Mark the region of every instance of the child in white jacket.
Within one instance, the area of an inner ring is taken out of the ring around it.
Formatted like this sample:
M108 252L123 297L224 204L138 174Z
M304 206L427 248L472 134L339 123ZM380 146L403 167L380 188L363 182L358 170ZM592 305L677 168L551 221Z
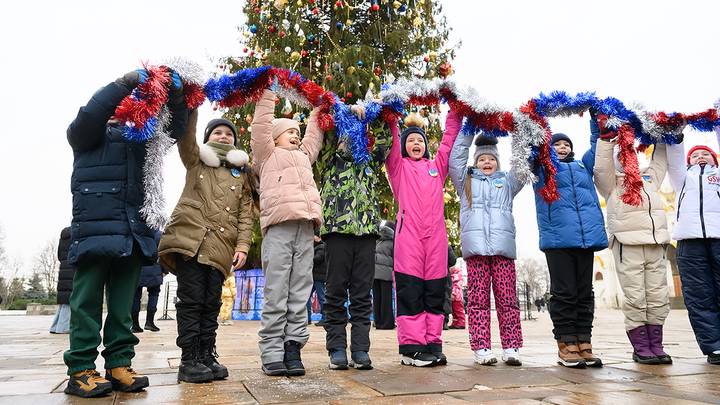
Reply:
M671 184L676 193L676 222L672 236L677 242L677 264L682 283L682 290L690 322L701 350L710 364L720 364L720 177L717 154L707 145L698 145L691 148L685 156L683 144L667 145L668 163L668 172ZM715 127L716 132L720 141L720 127Z

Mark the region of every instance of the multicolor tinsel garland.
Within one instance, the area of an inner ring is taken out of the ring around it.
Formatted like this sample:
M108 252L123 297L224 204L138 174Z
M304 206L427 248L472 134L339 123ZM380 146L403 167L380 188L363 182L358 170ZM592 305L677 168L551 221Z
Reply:
M147 73L147 79L138 84L129 96L123 99L116 109L115 116L118 120L125 123L125 128L124 132L127 139L136 142L144 142L151 138L156 130L159 113L168 100L168 87L171 82L170 72L165 66L145 66L144 68Z
M325 131L335 128L339 136L349 139L354 160L361 164L369 161L367 125L377 119L394 122L403 115L406 105L433 105L444 101L466 119L462 129L463 134L470 135L482 131L491 136L505 136L512 132L512 169L519 181L535 182L538 174L542 174L544 183L539 192L546 201L555 201L559 197L555 180L557 158L550 144L551 132L546 118L581 114L588 110L604 116L602 126L618 133L619 159L625 168L625 192L622 197L624 202L634 205L641 204L640 190L642 186L634 144L638 140L640 150L659 141L674 145L686 124L699 131L709 131L720 124L720 105L693 114L650 112L637 105L629 108L615 98L600 99L591 92L579 93L573 96L561 91L541 94L513 111L507 111L481 98L473 88L463 88L446 79L400 79L393 83L382 85L381 103L365 100L366 116L362 121L334 94L294 71L267 66L245 69L203 82L195 66L179 61L155 67L145 67L149 76L117 108L116 117L126 122L125 136L132 141L147 141L157 131L162 107L167 101L168 86L171 80L169 66L182 77L186 103L191 110L201 105L205 98L223 107L238 107L257 100L264 90L273 86L277 95L303 107L318 107L318 125Z

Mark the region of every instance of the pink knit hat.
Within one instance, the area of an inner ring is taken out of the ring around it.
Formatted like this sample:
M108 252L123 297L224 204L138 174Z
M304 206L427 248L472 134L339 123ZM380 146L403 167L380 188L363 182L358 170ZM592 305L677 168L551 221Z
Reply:
M300 129L299 125L297 121L293 119L283 118L277 118L272 120L272 136L274 141L284 132L289 129L295 128L300 134Z

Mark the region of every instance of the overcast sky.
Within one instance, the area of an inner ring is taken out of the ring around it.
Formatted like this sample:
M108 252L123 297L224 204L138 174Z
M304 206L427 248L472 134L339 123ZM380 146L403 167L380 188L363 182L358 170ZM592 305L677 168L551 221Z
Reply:
M237 26L243 22L242 1L212 1L201 2L128 0L124 1L12 2L0 16L0 56L0 80L4 81L0 107L3 129L0 139L0 221L10 256L29 262L45 240L55 238L71 218L70 176L73 156L64 136L66 127L95 90L145 61L180 55L196 60L211 70L214 57L241 54ZM474 87L485 97L511 109L542 91L560 90L575 91L595 90L599 96L614 96L628 103L638 100L649 108L690 112L708 108L720 95L720 82L716 77L720 59L717 50L719 3L708 1L617 1L588 2L570 1L534 2L507 0L498 2L445 1L443 7L453 32L451 42L463 41L453 65L457 82ZM538 255L534 204L530 186L517 196L515 206L519 257ZM588 117L551 120L553 130L569 133L579 154L588 149ZM184 170L174 149L166 161L165 178L169 212L177 201L184 179ZM687 138L690 144L707 143L717 148L713 135L690 133ZM501 142L502 163L508 166L509 139ZM205 106L198 121L202 124L216 114Z

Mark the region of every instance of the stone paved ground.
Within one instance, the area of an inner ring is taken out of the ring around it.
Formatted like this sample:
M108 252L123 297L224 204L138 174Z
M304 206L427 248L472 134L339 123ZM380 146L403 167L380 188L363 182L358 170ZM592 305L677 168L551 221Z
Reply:
M618 311L599 311L595 323L595 349L607 365L601 369L569 370L555 365L555 346L550 334L551 324L547 313L541 313L536 321L522 321L526 344L522 351L524 366L518 369L502 364L488 367L473 365L465 330L452 330L444 333L449 366L429 369L418 369L399 365L394 331L373 331L371 355L376 367L373 371L328 371L323 329L311 325L311 340L302 353L308 373L305 377L273 378L264 376L260 370L256 334L258 322L237 322L233 325L221 327L218 351L222 361L230 370L229 380L207 384L177 384L176 375L180 352L174 345L175 321L159 321L160 333L142 333L133 367L150 376L151 387L145 392L129 394L121 393L105 398L90 400L68 397L62 393L66 382L62 353L67 345L67 336L46 333L52 316L22 316L0 313L0 404L126 404L227 404L231 403L374 404L441 404L449 405L471 403L550 404L667 404L720 403L720 367L707 364L697 348L684 311L672 310L666 329L667 351L676 359L672 366L642 366L631 362L629 345L623 331L622 314ZM103 368L100 357L97 369Z

